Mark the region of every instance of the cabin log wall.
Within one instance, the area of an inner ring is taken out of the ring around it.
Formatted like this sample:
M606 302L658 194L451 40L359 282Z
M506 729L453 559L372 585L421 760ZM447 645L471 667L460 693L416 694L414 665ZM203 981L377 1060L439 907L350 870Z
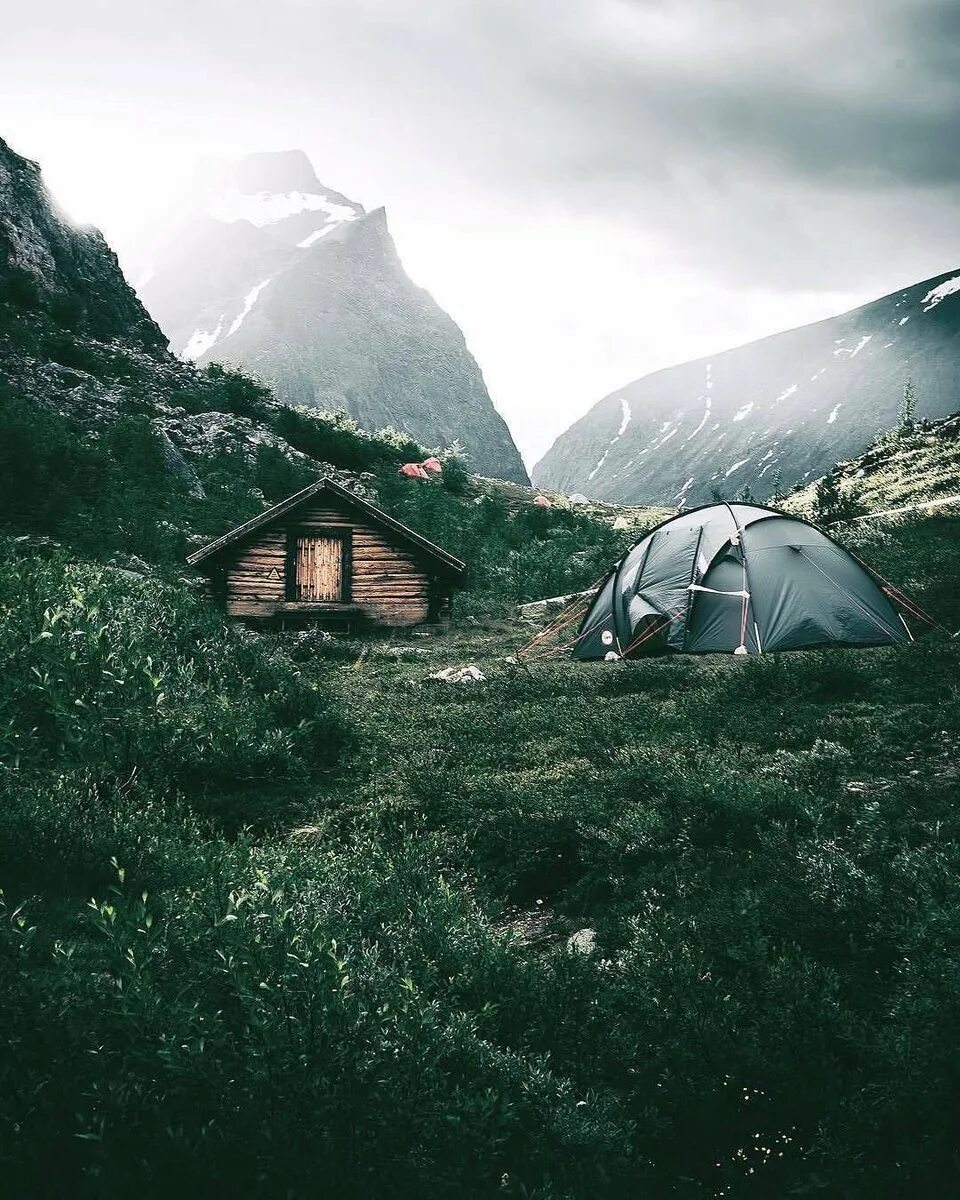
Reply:
M296 513L289 521L255 534L250 542L234 549L226 567L226 610L231 617L270 618L279 616L346 612L350 609L378 623L394 626L416 625L431 617L431 599L435 592L435 571L429 571L415 552L393 542L388 531L380 529L360 515L332 506L327 498L318 498L318 504ZM308 535L325 530L348 533L351 546L350 562L351 570L349 599L342 604L303 605L287 600L287 560L289 536Z

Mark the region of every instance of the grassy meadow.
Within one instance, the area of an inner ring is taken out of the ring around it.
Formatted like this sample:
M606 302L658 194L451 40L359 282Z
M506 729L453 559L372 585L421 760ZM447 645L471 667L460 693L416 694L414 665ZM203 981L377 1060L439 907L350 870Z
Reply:
M521 668L504 661L531 633L480 591L450 634L337 640L230 628L182 582L12 541L0 573L0 746L1 1003L8 1052L0 1058L0 1180L12 1197L226 1196L744 1197L949 1195L960 1176L955 1128L960 1074L959 644L935 631L910 648L574 665L565 658ZM956 628L960 612L952 580L960 520L942 517L857 528L857 549ZM526 587L534 588L541 544L543 585L557 582L556 536L526 537ZM472 661L487 679L457 686L426 679L433 669Z

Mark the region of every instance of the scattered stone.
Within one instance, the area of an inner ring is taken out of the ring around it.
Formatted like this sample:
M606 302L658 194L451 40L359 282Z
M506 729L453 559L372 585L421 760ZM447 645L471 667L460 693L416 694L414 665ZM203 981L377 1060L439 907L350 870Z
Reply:
M567 940L567 952L589 955L596 949L596 931L590 928L584 928L573 933Z
M394 660L400 660L414 658L421 658L425 656L429 657L433 651L430 648L422 646L387 646L384 651L384 655L388 658Z
M428 679L452 683L466 683L481 682L485 680L483 673L473 664L460 667L452 666L431 674Z

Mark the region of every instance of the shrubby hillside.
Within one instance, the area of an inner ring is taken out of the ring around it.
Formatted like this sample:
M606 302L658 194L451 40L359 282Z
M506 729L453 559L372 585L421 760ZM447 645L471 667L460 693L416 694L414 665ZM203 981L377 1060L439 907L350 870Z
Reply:
M2 741L0 988L9 1048L0 1058L0 1167L13 1195L113 1197L231 1189L248 1195L437 1196L791 1195L897 1196L948 1193L957 1177L952 1112L956 1007L949 965L960 914L957 645L938 633L904 650L815 652L751 660L678 658L617 666L557 662L523 670L502 661L523 635L489 617L431 641L261 637L230 628L182 586L15 541L3 559L0 718ZM937 517L862 528L855 548L955 628L960 608L943 563L960 541L957 518ZM429 672L458 660L479 663L487 681L463 687L427 681Z
M784 502L791 510L829 522L894 509L909 509L934 502L927 511L949 505L960 498L960 414L937 421L924 421L905 414L898 425L882 433L863 454L839 464L821 480L791 493Z

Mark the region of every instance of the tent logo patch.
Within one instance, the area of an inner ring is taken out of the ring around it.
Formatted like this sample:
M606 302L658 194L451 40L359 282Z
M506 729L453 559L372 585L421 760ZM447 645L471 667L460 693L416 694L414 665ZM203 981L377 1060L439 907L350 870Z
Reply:
M603 645L611 645L613 641L613 633L609 630L604 630L601 635L601 641Z

